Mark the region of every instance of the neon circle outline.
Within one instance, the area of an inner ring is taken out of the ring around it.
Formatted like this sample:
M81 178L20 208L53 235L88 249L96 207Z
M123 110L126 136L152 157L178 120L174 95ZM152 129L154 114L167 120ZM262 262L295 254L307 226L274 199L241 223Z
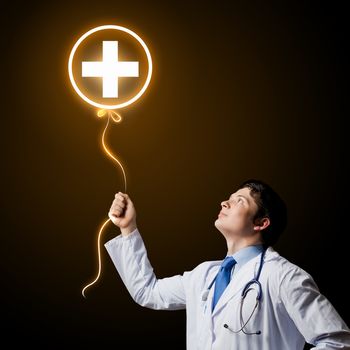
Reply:
M144 93L150 82L152 74L152 59L148 48L144 42L137 34L130 30L124 27L115 25L104 25L102 26L96 27L90 30L80 37L75 44L72 49L69 57L68 66L69 77L74 89L80 97L88 103L96 107L104 109L116 109L125 107L131 104L141 97L142 94ZM110 29L119 30L127 33L135 38L142 46L146 54L148 62L148 74L145 82L143 86L139 92L133 97L127 101L119 104L113 105L106 105L95 102L91 100L82 93L75 82L74 77L72 70L72 66L74 55L81 42L85 40L89 36L98 31L105 30Z

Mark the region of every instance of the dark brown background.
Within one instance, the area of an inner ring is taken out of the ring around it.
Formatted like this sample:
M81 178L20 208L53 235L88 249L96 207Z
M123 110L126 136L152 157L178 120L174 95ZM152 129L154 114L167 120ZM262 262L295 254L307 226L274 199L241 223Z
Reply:
M93 278L96 271L96 235L99 224L105 219L115 192L124 190L121 170L102 152L100 140L105 121L96 117L94 108L81 100L74 92L68 79L67 64L70 48L81 34L97 25L110 24L125 26L140 34L149 45L154 63L154 74L147 92L133 105L122 110L123 123L112 126L107 137L109 146L125 165L128 178L128 192L136 206L138 225L146 243L150 259L159 278L190 270L202 261L222 258L225 254L225 242L213 224L223 201L241 181L253 177L267 181L286 199L290 214L289 226L276 248L280 253L312 274L321 290L331 301L348 324L350 320L346 287L342 284L348 273L347 218L342 204L346 183L340 179L345 168L343 122L345 111L345 93L341 78L345 65L344 9L334 2L326 7L317 2L286 2L282 5L244 5L230 1L157 3L153 1L128 2L99 0L55 2L50 4L6 2L2 5L2 145L2 280L4 332L13 345L32 345L42 348L79 347L119 348L127 342L132 349L141 344L147 348L185 349L185 312L153 311L139 307L131 299L109 259L103 250L103 272L99 283L87 291L88 299L82 299L81 287ZM118 229L109 225L103 240L108 240L118 233Z

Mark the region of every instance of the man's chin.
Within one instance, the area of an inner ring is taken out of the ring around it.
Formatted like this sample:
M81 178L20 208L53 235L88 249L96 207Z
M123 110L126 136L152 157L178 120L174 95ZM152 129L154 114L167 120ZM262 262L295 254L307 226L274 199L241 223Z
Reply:
M214 225L219 232L226 238L229 237L230 233L230 230L224 227L224 226L220 220L221 219L217 219L214 223Z
M223 233L223 228L221 222L220 224L220 220L219 218L215 220L214 225L217 229L218 230L222 233Z

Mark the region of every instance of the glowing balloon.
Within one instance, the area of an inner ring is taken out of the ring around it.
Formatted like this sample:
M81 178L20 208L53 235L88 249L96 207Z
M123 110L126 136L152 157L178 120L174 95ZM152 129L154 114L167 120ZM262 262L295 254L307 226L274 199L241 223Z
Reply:
M76 41L69 55L68 68L69 79L76 93L87 103L98 108L97 115L100 118L107 116L107 122L103 132L101 142L104 150L120 167L123 173L124 183L124 192L126 192L127 184L125 171L121 163L105 145L105 135L110 120L117 123L121 121L121 115L114 111L130 105L142 96L150 83L153 67L149 49L141 37L129 29L115 25L104 25L92 29L85 33ZM98 270L96 278L82 289L82 294L85 298L85 290L91 286L99 279L101 272L101 256L100 241L103 230L111 219L107 218L100 227L97 239L98 263Z

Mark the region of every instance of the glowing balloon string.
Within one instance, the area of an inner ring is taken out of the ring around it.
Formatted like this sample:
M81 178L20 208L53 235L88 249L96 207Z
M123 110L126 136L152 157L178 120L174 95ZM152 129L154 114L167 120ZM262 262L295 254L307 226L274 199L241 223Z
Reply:
M126 179L126 175L123 167L119 160L111 153L105 144L104 140L106 131L108 127L110 119L117 123L121 121L121 116L114 111L102 109L97 112L97 117L102 117L108 115L107 123L103 132L102 137L102 145L107 154L120 166L123 173L124 181L124 193L126 193L127 184ZM82 289L82 294L84 298L86 298L85 293L86 289L96 283L100 276L101 272L101 253L100 242L103 231L105 227L110 220L111 219L107 219L101 226L98 233L97 241L98 263L98 270L96 278Z
M91 286L99 279L101 272L101 259L100 244L100 240L103 230L106 225L110 220L111 219L107 219L102 225L99 231L98 236L97 242L98 254L98 272L96 278L90 283L85 286L82 290L82 294L84 298L86 298L85 294L85 290Z
M103 132L102 139L102 143L103 147L106 152L113 160L117 162L119 166L120 166L123 173L124 181L124 189L125 187L124 193L126 193L127 182L126 181L126 175L123 167L119 160L109 151L105 144L104 139L106 130L109 124L109 120L111 119L115 122L120 122L121 120L121 116L114 111L108 110L109 111L104 110L100 110L97 114L99 117L103 117L106 114L108 114L108 118L106 126Z

